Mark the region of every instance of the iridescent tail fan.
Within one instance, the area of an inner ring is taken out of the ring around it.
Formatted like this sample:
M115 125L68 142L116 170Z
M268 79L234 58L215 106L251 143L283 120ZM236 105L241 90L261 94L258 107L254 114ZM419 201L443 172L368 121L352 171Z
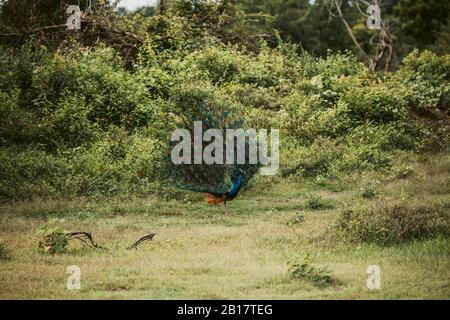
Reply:
M224 204L226 208L226 202L234 200L242 189L258 171L260 166L255 160L251 161L250 153L256 150L250 150L250 146L255 149L255 145L250 143L249 139L244 137L244 143L238 144L238 136L246 130L241 130L243 122L232 117L229 112L211 111L208 107L197 108L196 114L190 115L190 119L183 119L182 129L189 133L191 139L189 143L189 160L179 164L175 164L172 157L172 150L180 141L172 142L166 155L163 167L163 174L173 185L180 189L204 193L206 202L210 205ZM208 141L201 141L201 151L202 159L205 154L203 152L208 145L215 143L216 148L208 147L216 162L207 165L203 158L200 164L195 164L195 153L194 144L194 122L199 126L201 121L201 130L203 134L210 129L216 129L215 133L221 135L222 139L217 139L215 135ZM227 161L227 155L230 151L230 143L227 151L226 134L228 129L233 129L238 133L234 139L234 161ZM245 161L237 161L239 152L243 152ZM221 156L216 152L223 152ZM222 148L217 147L219 142Z

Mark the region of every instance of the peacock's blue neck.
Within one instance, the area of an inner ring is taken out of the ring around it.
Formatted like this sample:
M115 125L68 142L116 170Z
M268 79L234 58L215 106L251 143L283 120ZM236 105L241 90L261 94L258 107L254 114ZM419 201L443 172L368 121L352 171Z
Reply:
M236 197L239 191L242 186L243 182L244 179L242 175L239 175L236 181L233 185L231 189L226 195L232 198Z

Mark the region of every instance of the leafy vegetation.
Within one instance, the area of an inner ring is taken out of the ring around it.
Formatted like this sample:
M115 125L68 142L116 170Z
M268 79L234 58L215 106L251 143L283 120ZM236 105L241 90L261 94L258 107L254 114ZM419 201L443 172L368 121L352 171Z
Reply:
M0 260L9 260L11 257L11 253L10 251L3 242L0 242Z
M69 240L64 232L57 230L55 231L50 231L44 234L43 234L42 238L39 242L39 249L46 253L52 254L63 253L66 249L67 245L69 244Z
M225 108L246 114L246 121L255 127L281 128L284 148L281 157L283 175L331 179L336 179L340 173L370 170L390 170L393 155L399 151L448 150L449 132L446 118L449 89L447 76L450 64L430 52L412 54L398 72L380 77L374 75L348 55L334 54L325 59L314 58L305 53L300 56L286 47L277 49L264 48L257 56L228 45L207 47L182 57L172 56L156 65L150 62L144 51L132 72L126 70L120 57L113 49L100 46L92 49L71 48L67 53L31 52L27 50L3 60L2 69L11 77L3 78L1 87L1 144L0 155L3 173L0 178L0 195L5 199L27 199L35 197L128 194L149 194L164 184L158 170L170 128L175 128L180 111L188 115L190 104L208 102L215 108ZM419 115L411 116L414 110L427 110L437 113L438 120L431 123ZM437 75L432 81L427 75L432 73ZM417 77L421 77L422 82L412 81ZM399 77L405 81L398 86ZM159 84L171 85L162 89Z
M161 1L160 7L129 12L98 1L79 2L87 10L82 30L78 33L59 28L64 1L36 1L34 6L24 6L22 0L9 0L0 5L0 232L11 250L0 241L0 282L0 298L74 298L53 285L54 279L63 279L56 267L73 262L91 266L83 295L89 298L258 298L448 298L449 243L450 61L448 31L443 14L448 4L441 1L387 1L383 10L399 24L393 61L385 71L373 70L363 63L340 20L329 19L329 1L218 1ZM223 111L256 129L281 129L280 170L278 176L253 178L236 201L229 205L230 215L223 215L222 208L206 207L199 195L176 190L166 181L161 169L173 129L187 122L203 107ZM77 229L91 230L113 249L108 252L67 250L69 240L62 230ZM369 260L379 261L389 278L386 291L368 292L362 280ZM359 42L369 52L371 34L364 26L364 18L346 0L342 8ZM145 258L121 249L150 230L159 234L144 250ZM420 21L407 22L418 13L435 16L424 34ZM58 218L53 228L30 240L29 234L49 224L49 219ZM292 259L298 253L315 251L314 262L331 267L319 268L307 257ZM38 279L25 276L32 266L42 276ZM341 289L324 288L338 282ZM13 249L15 259L7 259Z
M287 225L291 226L296 225L302 223L305 219L305 215L301 212L297 212L287 221Z
M346 210L341 213L336 224L336 229L339 236L347 240L355 242L372 242L380 244L389 244L402 242L410 240L424 239L437 236L448 237L450 228L450 219L447 205L441 206L436 205L432 206L427 206L416 204L389 204L377 203L368 208L363 208L351 210Z
M329 209L333 207L332 205L328 203L320 196L316 194L307 194L305 198L306 198L306 202L305 204L306 208L314 210L327 209Z
M293 259L289 264L289 271L290 276L296 279L303 280L311 281L315 285L320 287L324 287L329 285L333 283L332 271L327 267L316 267L311 264L309 256L305 256L307 257Z

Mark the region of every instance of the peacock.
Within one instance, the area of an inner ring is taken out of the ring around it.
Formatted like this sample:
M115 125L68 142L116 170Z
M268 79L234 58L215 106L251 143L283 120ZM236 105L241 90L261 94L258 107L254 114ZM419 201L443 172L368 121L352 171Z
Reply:
M261 165L257 163L250 164L249 157L250 150L249 141L245 139L245 160L244 164L238 164L237 160L230 164L225 163L221 164L194 164L194 156L192 152L192 161L188 164L174 164L169 154L169 150L173 147L174 143L171 143L164 160L163 169L164 174L171 184L180 189L185 190L204 193L204 199L208 205L216 205L223 204L227 213L227 202L233 201L258 171ZM192 110L191 108L188 116L183 116L179 123L182 124L182 128L188 130L192 137L194 136L194 123L202 122L202 133L209 129L218 129L224 136L226 129L240 129L244 127L244 122L239 116L228 111L212 109L206 105L202 105ZM223 157L225 160L226 154L225 139L223 139ZM211 142L202 142L203 149ZM234 143L235 149L234 155L237 156L237 143ZM194 148L194 141L189 147Z

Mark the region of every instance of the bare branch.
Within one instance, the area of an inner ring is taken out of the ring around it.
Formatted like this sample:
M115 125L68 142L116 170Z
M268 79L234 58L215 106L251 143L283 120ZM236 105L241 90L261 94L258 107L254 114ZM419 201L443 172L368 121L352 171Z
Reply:
M107 249L95 243L91 234L92 233L84 232L72 232L70 233L66 233L65 235L69 241L75 239L81 241L91 247L97 249Z
M350 26L346 20L344 16L341 8L342 2L341 0L334 0L334 4L337 11L339 17L344 24L346 28L349 35L357 48L364 57L368 62L370 67L373 64L372 60L368 54L364 50L356 38Z
M366 17L368 17L367 13L362 10L361 9L359 5L359 1L354 2L356 3L356 6L360 14Z
M143 242L152 240L155 235L157 235L154 233L152 233L142 237L135 242L135 243L128 247L127 246L127 250L130 250L134 248L137 250L138 245L139 245Z
M386 64L388 65L392 62L394 36L389 32L389 28L380 17L380 21L381 29L378 33L373 35L369 40L370 45L375 46L375 52L372 54L364 49L356 37L351 27L346 19L342 10L342 0L332 0L331 7L327 8L330 16L338 17L343 23L352 41L360 53L367 62L369 67L372 71L376 70L386 53L389 54L386 60ZM364 0L358 0L354 2L359 13L368 18L368 15L360 8L360 3L367 6L380 4L378 0L371 2Z

